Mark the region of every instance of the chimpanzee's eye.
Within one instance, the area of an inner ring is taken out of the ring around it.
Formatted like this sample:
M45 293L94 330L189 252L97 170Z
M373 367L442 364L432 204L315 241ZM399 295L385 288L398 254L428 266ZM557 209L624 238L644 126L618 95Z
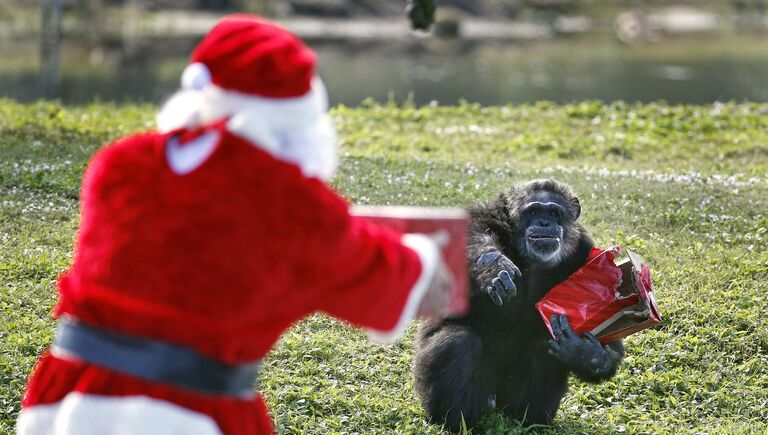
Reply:
M532 204L525 208L524 213L528 215L534 215L541 212L542 211L542 207L540 205L536 204Z

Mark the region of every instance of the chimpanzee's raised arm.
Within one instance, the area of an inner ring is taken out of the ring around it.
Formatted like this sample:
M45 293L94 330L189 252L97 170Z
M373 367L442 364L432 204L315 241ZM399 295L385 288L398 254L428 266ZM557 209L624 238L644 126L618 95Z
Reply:
M503 207L497 204L490 204L486 206L476 208L471 211L473 218L471 222L467 254L468 268L470 275L472 297L479 293L488 295L495 304L500 306L513 297L517 295L517 287L513 280L522 275L519 269L504 253L499 238L499 234L508 232L508 224L504 218Z

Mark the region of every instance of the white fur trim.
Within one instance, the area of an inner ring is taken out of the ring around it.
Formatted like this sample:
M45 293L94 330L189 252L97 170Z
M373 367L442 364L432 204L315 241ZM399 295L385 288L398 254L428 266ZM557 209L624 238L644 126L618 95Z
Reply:
M17 423L17 435L132 435L137 434L150 435L173 434L198 435L218 435L222 433L215 421L209 416L186 409L167 402L143 396L125 396L117 397L77 393L70 393L61 402L24 408L20 414Z
M166 144L166 157L169 165L173 172L179 175L183 175L193 171L205 162L213 152L221 137L218 131L212 131L194 139L183 145L182 146L176 137L171 137Z
M336 170L338 161L336 139L336 132L327 113L328 103L325 87L319 78L314 78L310 92L300 97L288 98L267 98L226 90L212 84L198 91L182 90L170 98L157 116L158 129L163 133L180 128L192 128L228 117L227 129L277 158L298 165L306 177L316 177L327 181Z
M419 256L421 263L421 273L411 290L404 308L401 313L400 317L394 328L389 331L368 330L368 335L373 341L385 343L390 343L395 341L401 337L408 325L408 322L414 318L434 276L440 256L439 248L432 238L421 234L405 234L402 238L403 244L414 250Z

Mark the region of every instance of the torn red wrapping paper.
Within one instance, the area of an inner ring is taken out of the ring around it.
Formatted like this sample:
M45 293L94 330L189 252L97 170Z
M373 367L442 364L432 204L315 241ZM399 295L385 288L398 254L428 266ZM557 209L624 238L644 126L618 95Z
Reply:
M466 261L466 249L468 238L468 215L466 210L457 208L424 207L402 206L355 206L350 210L353 215L365 217L369 222L391 228L402 233L421 233L429 235L435 239L440 246L444 260L453 276L454 282L449 305L450 316L460 316L466 314L468 307L468 275Z
M652 287L649 268L638 255L627 249L627 258L617 264L614 260L621 251L621 247L610 247L604 250L593 248L586 264L563 282L552 288L536 305L548 329L552 333L550 319L553 314L566 314L572 328L578 333L591 332L603 343L614 341L657 324L662 320Z

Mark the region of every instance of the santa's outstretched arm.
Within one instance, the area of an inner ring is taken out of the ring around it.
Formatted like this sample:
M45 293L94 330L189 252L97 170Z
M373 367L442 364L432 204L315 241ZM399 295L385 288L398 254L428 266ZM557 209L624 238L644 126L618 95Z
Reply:
M324 276L318 284L323 288L322 295L318 300L317 310L321 311L369 330L369 335L376 341L389 342L397 339L403 334L410 320L418 316L437 317L446 314L452 280L435 241L426 235L418 234L402 234L367 222L364 218L350 217L346 226L334 243L328 244L328 258L311 275Z

